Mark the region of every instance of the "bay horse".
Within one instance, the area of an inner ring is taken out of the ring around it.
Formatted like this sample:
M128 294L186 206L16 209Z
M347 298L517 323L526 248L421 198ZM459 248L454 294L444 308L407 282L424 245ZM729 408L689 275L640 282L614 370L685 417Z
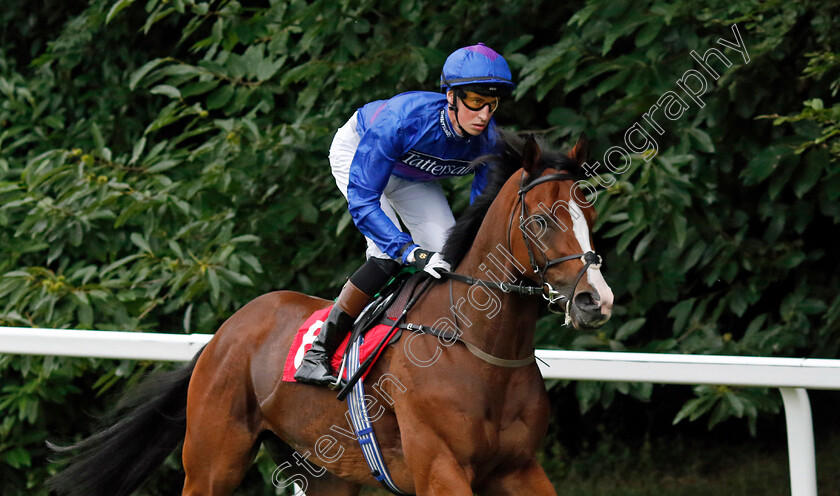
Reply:
M575 190L587 146L583 136L568 155L542 149L533 138L526 140L509 135L499 156L481 158L493 167L490 185L455 225L443 253L461 279L447 278L430 286L405 317L408 323L457 326L458 340L407 332L376 361L367 379L367 409L393 482L404 493L426 496L509 495L557 495L534 454L549 426L549 400L534 355L534 336L541 292L567 311L567 319L575 329L597 328L610 318L613 296L593 257L590 231L596 213ZM232 315L188 367L151 377L119 408L115 423L75 445L58 451L80 450L68 467L49 482L60 495L115 496L131 494L183 440L182 460L185 473L183 496L220 496L233 494L263 444L278 465L273 482L289 486L294 482L309 496L357 496L363 485L376 485L346 415L347 405L326 388L281 381L284 361L296 332L307 317L331 302L291 291L278 291L259 296ZM467 285L465 276L483 281Z

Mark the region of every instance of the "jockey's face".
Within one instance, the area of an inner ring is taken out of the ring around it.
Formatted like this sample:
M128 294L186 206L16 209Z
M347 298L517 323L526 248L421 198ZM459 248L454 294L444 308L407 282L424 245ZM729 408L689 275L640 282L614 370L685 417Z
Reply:
M464 100L457 97L456 92L450 89L447 93L447 98L450 104L457 105L458 110L457 119L454 110L449 110L449 117L454 129L461 135L461 130L458 125L458 121L460 121L460 126L468 133L473 136L477 136L481 134L488 124L493 112L498 104L498 99L494 97L487 97L470 92L467 93L467 102L471 102L475 106L480 106L479 110L473 110L465 104Z

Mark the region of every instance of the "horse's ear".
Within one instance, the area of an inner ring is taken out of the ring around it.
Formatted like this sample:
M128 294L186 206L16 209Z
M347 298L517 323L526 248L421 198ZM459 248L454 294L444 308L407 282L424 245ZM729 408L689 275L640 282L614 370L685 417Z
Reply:
M533 134L530 134L527 139L523 149L522 159L523 161L522 166L529 175L538 170L538 166L541 156L541 151Z
M581 165L588 160L590 148L588 139L585 133L582 131L577 142L569 154L569 158L579 165Z

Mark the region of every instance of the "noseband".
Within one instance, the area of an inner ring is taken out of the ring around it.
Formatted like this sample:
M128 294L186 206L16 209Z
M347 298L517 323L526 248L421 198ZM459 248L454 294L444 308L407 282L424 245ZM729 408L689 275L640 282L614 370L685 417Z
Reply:
M592 251L570 255L550 260L547 253L538 246L536 248L545 262L542 266L538 265L531 243L523 228L525 221L529 216L525 198L526 193L543 183L558 181L573 181L577 179L568 174L557 173L540 177L525 185L526 173L523 171L518 194L520 231L529 256L530 263L534 273L539 275L541 286L544 290L541 296L548 301L548 309L554 313L565 313L567 325L571 322L570 307L576 288L583 276L589 268L599 269L602 262L602 257ZM570 291L565 294L552 287L546 278L546 272L553 266L563 262L580 259L584 265L577 275L575 282ZM508 246L511 250L510 234L516 212L515 206L509 222L508 237Z

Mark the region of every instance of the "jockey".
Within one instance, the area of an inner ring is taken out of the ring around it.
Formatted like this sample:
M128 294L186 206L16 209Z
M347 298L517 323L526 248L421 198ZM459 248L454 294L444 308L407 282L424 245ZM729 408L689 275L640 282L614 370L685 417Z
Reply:
M442 93L410 92L363 105L336 134L329 152L330 165L338 187L347 200L352 220L367 240L366 261L349 279L294 377L299 383L324 384L337 382L328 360L357 317L372 298L403 265L410 265L437 278L451 267L440 255L448 231L455 222L442 188L436 181L442 178L474 174L470 198L471 203L481 193L487 182L488 166L471 164L472 159L494 151L498 136L493 116L502 98L508 96L515 87L505 58L480 42L454 51L444 63L440 84Z

